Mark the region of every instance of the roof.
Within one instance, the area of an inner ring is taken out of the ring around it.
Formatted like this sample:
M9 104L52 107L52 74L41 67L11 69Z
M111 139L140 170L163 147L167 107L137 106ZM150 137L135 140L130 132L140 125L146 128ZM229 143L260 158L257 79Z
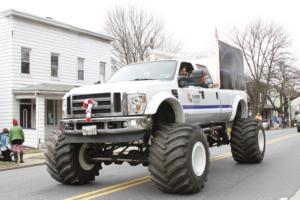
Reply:
M61 22L54 20L50 18L44 18L33 15L19 11L13 9L9 9L11 10L8 10L1 12L1 15L5 17L14 16L15 16L29 20L56 27L83 34L95 37L99 39L104 40L110 42L114 40L115 38L111 36L105 35L87 30L80 28Z
M15 94L22 93L64 93L68 92L75 87L78 87L73 85L56 84L42 83L43 84L34 85L30 85L17 89L13 90Z

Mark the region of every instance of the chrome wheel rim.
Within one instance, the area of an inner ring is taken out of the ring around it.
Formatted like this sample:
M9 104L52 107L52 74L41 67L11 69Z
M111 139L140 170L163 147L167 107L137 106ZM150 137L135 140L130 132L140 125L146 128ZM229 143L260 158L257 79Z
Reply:
M265 144L265 139L264 135L263 130L260 129L258 133L258 143L260 151L263 152Z
M201 176L204 173L206 165L206 153L204 145L200 142L199 141L194 144L192 154L192 167L194 172L197 176Z

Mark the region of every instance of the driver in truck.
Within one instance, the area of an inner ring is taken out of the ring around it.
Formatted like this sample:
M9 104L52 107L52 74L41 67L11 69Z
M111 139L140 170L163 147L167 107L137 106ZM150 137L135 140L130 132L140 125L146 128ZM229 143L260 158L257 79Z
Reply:
M184 64L180 69L179 74L179 76L189 76L189 74L187 70L187 68Z

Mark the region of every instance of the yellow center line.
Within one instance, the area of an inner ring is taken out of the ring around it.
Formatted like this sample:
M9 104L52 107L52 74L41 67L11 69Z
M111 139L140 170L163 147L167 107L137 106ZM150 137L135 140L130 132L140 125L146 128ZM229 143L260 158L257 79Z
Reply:
M227 153L225 153L214 157L209 160L214 161L215 161L227 158L232 156L233 155L229 152Z
M93 195L97 193L104 192L108 190L118 188L116 187L121 187L125 185L127 185L138 182L145 180L149 180L150 178L150 176L145 176L140 178L129 180L131 181L128 181L118 184L110 186L100 189L90 192L85 193L75 196L68 198L64 199L67 200L73 200L77 199L91 195Z
M150 181L150 176L149 179L148 179L141 181L140 181L127 185L111 190L104 192L91 196L81 199L82 200L89 200L102 196L110 194L121 190L125 190L125 189L133 187L137 185L141 185L142 184Z
M65 199L66 200L74 200L79 199L84 200L88 200L92 199L106 195L123 190L145 183L150 181L150 176L145 176L140 178L139 178L128 181L118 184L110 186L89 192L85 193ZM275 143L292 138L298 136L300 136L300 134L296 134L294 135L290 135L284 136L274 139L271 140L266 143L267 145ZM229 152L222 154L214 157L209 160L214 161L225 159L230 157L233 155Z

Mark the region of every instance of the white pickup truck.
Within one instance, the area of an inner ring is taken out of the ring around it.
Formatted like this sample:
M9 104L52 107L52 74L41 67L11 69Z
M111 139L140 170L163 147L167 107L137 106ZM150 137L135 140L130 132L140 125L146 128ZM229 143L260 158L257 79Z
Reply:
M202 65L182 60L159 60L133 64L123 67L110 78L107 83L75 88L65 95L63 102L64 117L61 123L61 130L49 139L46 152L48 171L55 180L65 184L86 184L93 180L99 173L102 164L120 164L127 161L132 166L140 164L149 167L152 181L163 191L173 193L194 193L199 191L206 181L209 168L209 147L230 144L234 160L241 163L258 163L263 160L265 149L265 134L260 122L253 119L247 118L247 101L245 91L222 89L218 89L218 85L214 84L214 88L208 88L214 82L210 76L209 69ZM183 67L186 72L185 76L179 76ZM231 133L227 134L227 127L231 127Z

